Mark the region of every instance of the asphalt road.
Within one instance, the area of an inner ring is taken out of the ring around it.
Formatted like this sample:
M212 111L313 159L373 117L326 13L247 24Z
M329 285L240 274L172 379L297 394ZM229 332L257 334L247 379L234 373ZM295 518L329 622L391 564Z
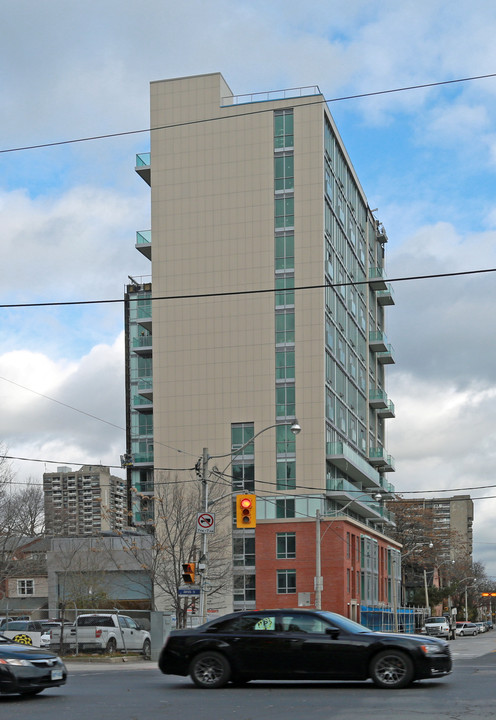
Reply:
M201 720L306 720L310 718L341 720L374 720L465 719L496 717L496 630L473 638L460 638L453 642L454 671L450 676L434 681L423 681L403 690L395 691L378 689L371 682L325 683L253 682L242 688L230 686L220 690L199 690L186 678L164 677L152 662L112 663L68 663L70 675L66 686L45 692L34 698L0 697L0 720L55 720Z

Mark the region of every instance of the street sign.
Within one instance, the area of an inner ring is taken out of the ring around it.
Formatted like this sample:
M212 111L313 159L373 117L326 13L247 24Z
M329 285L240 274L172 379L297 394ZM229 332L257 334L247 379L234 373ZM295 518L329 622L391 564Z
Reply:
M190 585L186 586L180 586L178 589L178 595L183 596L199 596L200 594L200 587L198 586L193 586Z
M208 512L203 512L198 514L197 519L197 532L202 533L215 533L215 514Z

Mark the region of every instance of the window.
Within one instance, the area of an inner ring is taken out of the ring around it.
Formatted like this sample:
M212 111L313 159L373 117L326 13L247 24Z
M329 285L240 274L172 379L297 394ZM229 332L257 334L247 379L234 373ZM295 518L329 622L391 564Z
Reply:
M296 485L296 464L294 460L284 460L277 459L277 489L282 490L295 489Z
M253 462L248 462L239 462L232 465L233 489L248 491L254 490L254 473L255 467Z
M294 306L294 277L276 277L275 284L276 285L275 302L276 307L287 306Z
M291 233L285 233L275 236L275 270L289 270L294 269L294 235Z
M294 190L294 159L293 155L284 155L282 156L276 156L274 160L275 187L275 191Z
M277 149L293 147L294 143L293 130L293 109L277 111L274 114L274 147Z
M275 320L276 344L290 343L294 343L295 339L295 321L294 312L283 312L281 313L276 313Z
M235 537L233 540L233 562L235 566L255 566L255 537L244 536L246 537Z
M277 594L292 594L296 593L296 570L277 570Z
M294 498L276 498L276 517L279 518L291 517L295 517L295 502Z
M295 355L294 351L284 350L278 350L276 353L276 380L294 380L295 376Z
M18 579L17 582L17 594L20 596L34 595L34 580L30 579Z
M275 199L275 228L286 228L294 226L294 197L281 197Z
M234 575L234 583L233 598L235 603L236 602L255 601L256 597L255 582L255 575Z
M276 416L283 418L295 416L295 386L282 386L280 387L276 387Z
M276 538L276 555L277 559L294 559L296 556L296 536L295 532L286 532L284 533L277 533Z
M296 437L291 431L290 425L278 425L276 428L276 451L278 456L282 455L295 454L296 448Z

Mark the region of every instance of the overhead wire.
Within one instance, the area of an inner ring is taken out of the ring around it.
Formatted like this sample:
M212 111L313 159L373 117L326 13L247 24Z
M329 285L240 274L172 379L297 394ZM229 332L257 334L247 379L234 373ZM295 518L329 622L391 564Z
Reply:
M191 293L179 295L151 296L147 299L151 301L167 301L193 299L220 298L226 297L275 293L282 291L278 288L269 288L215 292ZM115 303L129 303L137 300L127 298L114 299L87 300L75 301L56 301L21 303L8 303L0 304L0 309L17 309L35 307L53 307L87 305ZM436 279L485 274L496 272L496 268L484 268L480 269L459 271L387 278L381 278L384 282L389 283ZM365 279L334 283L327 283L298 286L291 288L291 293L305 290L332 289L351 286L356 287L375 283L378 279Z
M256 115L272 112L272 109L263 108L255 110L236 114L232 113L225 115L146 128L102 134L57 141L0 149L0 154L4 154L46 148L68 145L113 138L135 135L176 128L201 124L229 119L234 117ZM324 98L314 101L305 103L305 105L328 104L357 99L372 97L410 91L458 84L496 77L496 72L480 75L406 86L383 90L360 93L332 98ZM237 104L230 107L238 107Z

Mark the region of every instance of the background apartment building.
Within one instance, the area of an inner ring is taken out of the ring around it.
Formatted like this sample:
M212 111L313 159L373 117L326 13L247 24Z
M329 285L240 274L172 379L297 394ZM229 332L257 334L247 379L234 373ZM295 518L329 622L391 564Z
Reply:
M128 523L126 512L126 487L122 478L111 475L109 468L100 466L85 466L75 471L69 467L61 466L53 473L44 473L43 480L46 535L64 536L93 535L106 531L123 529Z
M151 82L151 142L151 152L137 156L137 172L151 186L151 230L138 232L136 247L151 260L151 278L132 279L127 288L128 450L134 458L128 474L135 523L146 523L153 511L152 498L159 471L186 479L185 457L192 465L206 447L210 456L231 456L232 463L221 478L233 490L254 490L257 496L257 524L346 513L364 527L386 533L392 517L376 497L390 497L394 489L387 479L395 464L387 450L386 419L394 416L394 407L386 392L386 368L395 358L385 334L385 308L394 303L390 286L384 280L385 231L371 210L326 103L317 87L235 97L220 73ZM256 606L257 530L233 530L234 580L232 602L235 608ZM296 440L289 427L297 417L303 431Z

